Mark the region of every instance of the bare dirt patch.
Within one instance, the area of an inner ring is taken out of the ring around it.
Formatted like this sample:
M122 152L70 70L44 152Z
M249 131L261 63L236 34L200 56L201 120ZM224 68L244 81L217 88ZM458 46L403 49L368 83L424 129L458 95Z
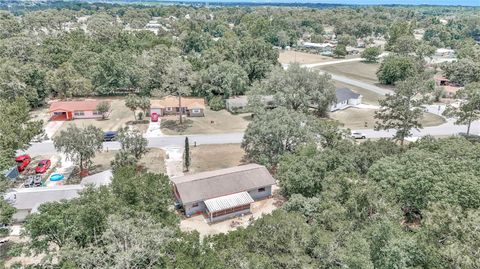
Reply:
M247 113L234 115L225 110L215 111L206 108L204 117L185 117L182 124L179 123L178 116L167 116L162 118L161 123L162 132L167 135L190 134L205 134L218 133L241 132L245 130L252 115Z
M217 145L200 145L196 147L190 146L191 158L191 166L188 173L196 173L205 171L209 171L226 168L237 166L245 163L244 160L245 152L240 146L240 144L221 144Z
M330 117L338 121L343 124L345 128L356 129L370 129L374 128L375 121L374 117L375 109L361 109L352 107L343 110L337 111L330 113ZM433 126L437 126L444 123L446 121L441 117L431 113L424 113L424 116L421 121L424 127Z

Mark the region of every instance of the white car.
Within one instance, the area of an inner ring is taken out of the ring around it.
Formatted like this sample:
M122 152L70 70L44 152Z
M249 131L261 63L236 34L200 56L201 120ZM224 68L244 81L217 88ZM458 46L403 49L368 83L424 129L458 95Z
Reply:
M364 133L358 132L352 132L351 134L352 138L357 139L366 139L366 135Z

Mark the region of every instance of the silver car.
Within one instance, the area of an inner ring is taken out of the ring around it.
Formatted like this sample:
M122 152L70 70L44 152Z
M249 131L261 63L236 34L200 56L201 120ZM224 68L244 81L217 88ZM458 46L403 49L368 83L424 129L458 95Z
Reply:
M357 139L366 139L366 135L364 133L358 132L352 132L351 134L352 138Z

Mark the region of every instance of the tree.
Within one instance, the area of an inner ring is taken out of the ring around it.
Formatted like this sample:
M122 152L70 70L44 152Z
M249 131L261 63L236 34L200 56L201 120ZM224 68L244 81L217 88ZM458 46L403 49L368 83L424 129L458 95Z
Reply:
M98 103L96 109L97 112L102 114L102 119L104 119L108 116L106 115L109 111L110 112L111 107L110 102L106 101L101 101L103 102Z
M151 108L150 98L146 96L145 96L138 98L138 108L140 108L145 116L149 114L150 106Z
M128 166L134 166L137 164L138 160L129 152L124 150L121 150L116 153L113 161L111 162L112 168L114 171L123 167Z
M444 115L450 117L456 117L455 124L467 124L467 136L470 132L471 123L476 120L480 118L480 82L467 84L464 88L459 90L456 94L456 98L462 99L458 107L450 105L446 107L448 108L444 111Z
M93 269L101 267L105 268L109 267L130 268L154 268L165 267L170 257L170 251L169 247L176 239L175 229L165 227L148 216L141 216L127 219L123 216L117 215L108 216L107 227L96 242L91 244L84 248L79 248L74 245L69 245L64 251L64 257L74 264L76 267Z
M148 141L138 129L133 129L126 127L119 129L117 136L118 141L121 145L121 150L127 152L133 156L137 161L148 151Z
M46 76L46 86L52 94L61 98L66 98L76 96L85 96L90 94L92 90L92 86L91 81L85 78L78 73L70 63L66 63L61 65L58 69L48 72Z
M480 64L470 59L461 59L451 63L444 64L443 67L446 77L453 82L460 83L458 84L465 85L472 82L480 82Z
M138 96L134 94L129 94L125 99L125 106L130 109L133 112L134 116L135 121L136 119L136 111L139 106L140 101Z
M231 96L244 94L248 86L249 81L248 76L244 69L237 64L228 61L224 61L218 64L213 64L201 72L201 84L200 86L203 93L207 96L212 97L218 95L222 95L226 99Z
M278 163L282 155L289 152L293 152L299 147L308 143L315 143L321 146L326 146L338 137L328 135L330 133L337 133L338 129L328 130L328 123L318 120L312 116L306 115L300 112L287 109L283 107L280 107L275 109L256 114L252 122L248 126L242 142L242 147L246 152L246 156L253 161L257 162L270 167L275 167Z
M22 149L26 149L30 142L35 136L39 135L42 131L43 121L34 121L30 120L29 111L30 110L27 102L25 98L18 98L12 101L0 99L0 156L0 170L8 169L11 165L17 150Z
M184 156L184 166L186 171L188 172L189 170L191 159L190 154L189 141L188 137L185 137L185 142L184 153L183 158Z
M170 208L173 202L169 177L163 174L158 174L139 172L132 166L126 166L115 170L111 185L111 189L120 205L130 208L137 212L147 212L157 221L165 225L173 226L177 224L178 220L177 216Z
M53 140L56 150L65 154L67 158L75 162L79 166L81 175L85 168L89 167L91 163L91 159L95 156L96 152L101 150L103 146L103 138L104 136L102 130L96 127L90 125L83 129L79 128L74 125L70 125L66 130L60 132L60 135L56 136Z
M336 57L340 58L344 58L347 54L346 46L342 44L338 44L335 48L333 52L333 55Z
M385 58L381 64L377 72L377 76L380 82L387 85L394 84L398 81L401 81L413 76L420 72L416 65L416 63L414 59L408 56L392 55Z
M373 63L377 62L377 59L381 52L380 48L378 47L368 47L370 48L366 48L361 54L361 56L366 62Z
M268 77L264 80L250 92L250 96L256 96L273 95L275 104L290 109L307 113L312 106L316 108L317 115L325 116L329 110L330 105L335 101L335 89L329 74L321 74L314 70L310 70L306 68L302 68L299 64L291 64L287 70L276 69L270 73Z
M416 40L414 36L407 35L409 36L401 36L397 39L393 49L394 52L404 55L407 55L416 51L419 45L420 41Z
M179 101L178 108L179 106L179 121L181 125L183 123L182 116L183 113L182 108L181 100L182 96L186 96L190 94L193 87L196 81L196 75L193 71L191 66L189 63L175 57L168 66L166 71L166 75L163 87L165 92L169 94L177 96Z
M422 78L417 77L398 83L394 94L388 94L386 98L380 101L380 110L375 112L375 119L380 120L375 122L375 130L387 130L392 128L396 130L395 138L401 141L402 146L403 145L405 138L411 135L411 130L422 128L420 120L423 116L423 105L428 103L431 99L427 94L433 92L434 86L432 81L423 81Z

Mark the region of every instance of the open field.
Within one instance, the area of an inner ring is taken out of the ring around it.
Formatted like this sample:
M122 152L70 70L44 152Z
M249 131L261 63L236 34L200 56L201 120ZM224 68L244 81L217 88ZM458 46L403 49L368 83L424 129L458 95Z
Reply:
M324 62L330 61L334 60L334 58L317 54L308 53L295 51L291 50L289 51L285 50L281 50L283 51L280 51L278 61L282 64L287 64L296 62L302 64L308 64Z
M239 132L243 132L246 128L251 118L251 114L247 113L234 115L225 110L215 111L206 108L205 113L205 117L184 117L184 121L182 125L179 125L178 116L170 116L162 117L161 120L162 132L167 135L186 134L203 134L218 133Z
M125 125L134 121L134 116L132 111L127 108L124 104L123 98L107 98L104 100L111 100L111 112L108 118L104 120L98 119L74 119L74 120L65 122L58 130L55 135L57 135L63 130L67 129L70 124L75 125L78 127L83 128L87 126L92 125L101 129L104 131L113 131L117 130ZM148 121L147 123L130 125L135 128L140 129L143 133L148 127Z
M375 121L374 116L375 109L360 109L351 107L344 110L337 111L330 113L330 117L342 123L345 128L356 129L373 129ZM424 127L432 126L436 126L444 123L446 121L441 117L431 113L424 113L424 117L421 121ZM365 122L368 124L365 126Z
M362 81L371 84L376 85L380 85L380 84L377 78L376 73L380 65L379 63L374 63L353 62L343 63L318 67L316 68L330 73L335 74Z
M378 101L385 98L384 96L368 90L352 85L337 81L333 81L336 88L348 88L352 90L357 93L361 94L362 96L362 103L372 105L379 105Z
M150 148L148 152L140 159L138 165L144 167L147 172L160 173L166 173L165 164L165 154L163 150L155 148ZM114 150L109 151L104 151L96 154L95 158L91 161L93 162L92 167L89 172L93 174L107 170L111 168L111 162L118 151Z
M245 154L244 150L240 146L240 144L221 144L219 145L198 145L197 147L193 147L193 145L190 145L191 159L191 165L189 173L196 173L204 171L208 171L237 166L243 163L242 161Z

